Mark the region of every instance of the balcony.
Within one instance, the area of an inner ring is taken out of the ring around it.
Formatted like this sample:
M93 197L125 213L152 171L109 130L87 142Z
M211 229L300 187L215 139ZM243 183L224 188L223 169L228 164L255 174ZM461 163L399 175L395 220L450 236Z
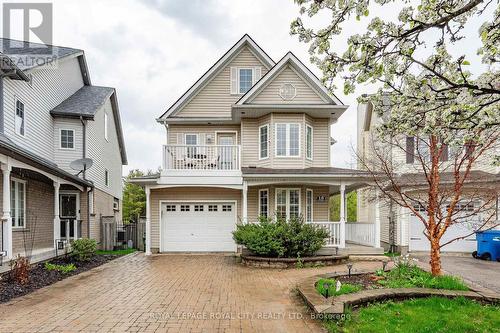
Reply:
M233 177L233 179L228 180L230 184L235 182L241 184L241 145L163 145L163 157L162 176L166 183L177 183L172 179L165 179L168 177L177 177L188 176L194 181L201 183L211 182L210 177ZM214 180L214 184L220 182L220 180Z

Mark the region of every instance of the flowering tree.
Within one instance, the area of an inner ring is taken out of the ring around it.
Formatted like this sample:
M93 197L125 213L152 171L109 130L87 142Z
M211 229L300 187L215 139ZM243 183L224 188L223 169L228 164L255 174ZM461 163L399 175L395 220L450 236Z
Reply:
M424 225L431 245L431 267L434 274L440 274L440 240L451 225L457 223L456 212L464 198L464 192L471 181L472 172L477 164L498 163L498 135L500 120L500 56L498 52L500 43L500 7L493 1L469 0L423 0L416 7L407 1L385 0L294 0L300 7L301 16L291 23L291 32L310 45L311 60L322 70L324 83L333 90L335 77L341 76L344 80L344 94L354 93L356 85L370 83L379 86L376 94L359 98L360 102L370 103L384 122L378 127L375 149L372 158L378 161L363 161L364 166L378 175L385 174L384 180L376 178L378 187L395 203L411 210L417 203L426 209L425 215L413 209ZM408 191L404 190L398 172L386 155L388 147L407 153L406 137L413 137L415 141L413 154L418 165L417 171L425 177L419 185L425 196L408 197ZM478 32L482 45L478 51L482 64L473 64L486 69L476 75L467 70L473 60L462 55L454 56L450 53L465 37L464 30L470 21L478 18L484 21ZM399 9L399 15L396 21L387 21L377 16L371 19L365 32L349 34L346 49L340 50L334 39L344 33L343 29L350 20L369 19L371 10L381 9L388 11ZM327 25L316 29L307 27L305 21L315 26L314 18L324 11L329 13L332 19ZM446 152L453 152L448 161L443 161L441 157ZM418 148L425 147L425 154Z

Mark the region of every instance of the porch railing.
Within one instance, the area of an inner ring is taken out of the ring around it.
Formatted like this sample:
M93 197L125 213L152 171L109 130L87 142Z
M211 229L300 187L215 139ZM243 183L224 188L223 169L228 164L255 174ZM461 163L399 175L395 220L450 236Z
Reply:
M345 224L346 236L346 241L362 245L375 246L375 224L373 223L349 222Z
M326 247L341 247L341 222L307 222L309 223L325 229L329 232L329 236L327 239Z
M216 170L229 171L240 170L241 162L241 146L237 145L163 145L163 170Z

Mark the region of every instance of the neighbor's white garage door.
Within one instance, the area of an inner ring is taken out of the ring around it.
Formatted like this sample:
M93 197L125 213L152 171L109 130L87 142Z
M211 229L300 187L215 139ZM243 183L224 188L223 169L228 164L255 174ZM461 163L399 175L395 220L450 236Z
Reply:
M424 229L423 223L415 215L411 214L410 217L410 230L409 251L430 251L430 245L429 241L423 233ZM476 250L476 238L474 234L464 239L455 241L441 248L442 252L472 252ZM450 226L443 236L440 243L443 244L453 239L470 234L473 229L474 231L473 223L468 223L464 222Z
M161 251L166 252L170 251L175 252L217 252L236 251L236 245L232 237L232 232L235 228L236 222L236 213L235 204L230 202L226 203L192 203L188 202L182 203L162 203L161 234Z

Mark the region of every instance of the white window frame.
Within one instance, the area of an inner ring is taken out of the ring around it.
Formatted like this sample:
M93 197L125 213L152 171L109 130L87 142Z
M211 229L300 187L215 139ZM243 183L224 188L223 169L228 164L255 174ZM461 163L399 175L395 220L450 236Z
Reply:
M249 90L252 88L255 83L254 81L255 75L255 68L251 67L237 67L237 91L238 95L243 95L247 92L241 92L240 89L240 74L241 70L250 70L251 72L251 78L252 80L251 85Z
M21 137L25 137L26 135L27 121L26 116L26 104L18 98L15 98L14 111L14 130L15 134L21 136ZM18 102L22 104L23 106L23 133L18 132L16 124L17 117L17 106Z
M306 125L305 136L305 150L306 158L309 160L313 160L313 153L314 141L313 137L314 133L313 131L313 127L309 125ZM311 137L310 144L309 142L308 144L308 132L310 129ZM309 143L310 145L310 147L309 148Z
M74 129L70 129L63 128L59 129L59 149L66 150L75 150L75 131ZM69 131L73 133L73 140L72 144L74 146L70 148L64 147L62 147L62 131Z
M313 222L314 218L313 216L314 206L314 194L312 189L306 189L306 198L305 196L306 211L305 218L306 222ZM309 196L310 195L311 202L310 203L308 202ZM310 218L309 220L308 216L310 212Z
M263 213L261 203L261 193L266 192L267 194L267 201L266 205L267 209L266 214L266 218L269 217L269 203L270 205L269 189L267 188L263 189L259 189L258 202L258 215L259 217L263 216Z
M299 196L298 199L298 209L299 207L298 214L299 218L302 212L301 192L301 188L276 188L275 191L275 212L277 212L278 203L277 196L278 192L281 191L286 191L286 220L290 220L290 192L293 191L298 191Z
M269 159L269 150L270 146L269 141L270 143L269 136L270 138L269 128L270 128L269 124L266 124L259 127L259 160ZM267 132L266 137L267 135L266 150L266 156L263 156L262 153L262 139L261 130L264 128L266 128Z
M12 226L13 229L25 229L26 227L26 209L27 203L26 201L27 183L25 180L23 180L16 178L11 177L11 197L12 195L13 187L12 188L12 183L18 183L23 184L24 189L23 194L23 200L24 204L23 211L23 217L24 217L22 226L19 226L18 219L18 210L17 208L19 197L17 189L17 185L16 184L16 189L14 193L15 198L14 200L15 204L14 207L11 207L11 223L14 222ZM12 200L12 196L11 198L10 196L9 200Z
M104 136L105 140L109 142L108 130L109 124L108 115L105 111L104 116Z
M300 158L301 156L301 128L300 123L276 123L275 126L274 140L275 146L275 157L278 158ZM298 127L298 155L290 155L290 129L291 125L297 125ZM285 136L286 144L285 151L286 155L278 155L278 133L277 129L279 125L286 125Z
M109 171L108 169L105 169L104 176L104 183L106 187L109 187L110 182Z

